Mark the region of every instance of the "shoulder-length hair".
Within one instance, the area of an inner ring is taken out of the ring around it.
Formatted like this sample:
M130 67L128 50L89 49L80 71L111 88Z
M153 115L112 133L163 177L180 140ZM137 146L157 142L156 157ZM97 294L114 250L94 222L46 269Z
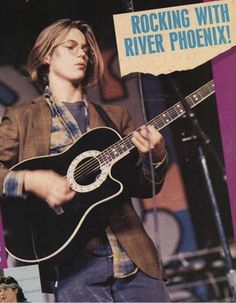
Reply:
M27 66L30 76L32 80L37 82L40 88L43 89L48 83L48 79L49 65L45 61L45 57L51 54L56 46L63 42L63 40L71 28L75 28L81 31L84 35L89 47L91 50L91 54L89 55L89 59L85 76L81 83L83 88L86 88L96 83L102 77L103 71L103 61L96 39L92 30L90 26L84 21L80 20L74 21L70 19L60 19L54 23L44 29L39 35L28 57L27 62Z

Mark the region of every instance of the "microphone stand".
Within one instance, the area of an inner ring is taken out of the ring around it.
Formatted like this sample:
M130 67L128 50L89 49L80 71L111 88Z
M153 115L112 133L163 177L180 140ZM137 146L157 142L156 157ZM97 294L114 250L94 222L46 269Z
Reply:
M192 126L194 138L196 138L198 153L202 169L203 174L207 189L211 205L213 211L219 238L222 247L224 252L226 265L227 279L229 287L232 293L232 298L234 302L236 298L236 271L233 269L231 253L227 242L217 202L214 190L212 184L206 159L204 152L203 145L209 151L216 161L222 172L223 177L224 181L226 180L224 168L215 151L211 144L210 140L200 125L198 120L189 105L186 99L184 98L174 80L169 76L172 85L177 95L180 99L180 101L185 111L186 115L190 122Z
M159 238L157 235L156 231L158 231L158 227L157 208L155 197L156 193L155 192L155 182L154 169L152 165L151 165L151 169L152 189L152 193L153 199L152 197L153 203L153 219L154 225L155 237L153 240L155 245L158 249L159 253L158 256L160 264L161 264L161 260L160 247ZM147 123L147 118L145 105L143 93L143 88L142 84L141 73L137 73L139 92L140 96L141 106L143 116L145 124ZM134 12L134 5L133 0L122 0L124 8L127 13ZM143 222L145 218L145 211L142 207L142 212L141 217ZM151 150L150 148L149 155L149 159L150 163L152 163L152 155ZM160 266L161 271L162 270L162 266Z

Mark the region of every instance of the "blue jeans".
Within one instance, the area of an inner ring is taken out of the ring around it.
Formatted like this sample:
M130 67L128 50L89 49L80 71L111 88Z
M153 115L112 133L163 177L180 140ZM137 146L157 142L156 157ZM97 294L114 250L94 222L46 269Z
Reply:
M95 257L89 261L90 262L80 268L80 270L60 280L59 281L56 293L57 302L169 302L169 299L165 284L162 280L154 279L139 271L135 274L125 278L119 279L113 277L113 258L106 256Z

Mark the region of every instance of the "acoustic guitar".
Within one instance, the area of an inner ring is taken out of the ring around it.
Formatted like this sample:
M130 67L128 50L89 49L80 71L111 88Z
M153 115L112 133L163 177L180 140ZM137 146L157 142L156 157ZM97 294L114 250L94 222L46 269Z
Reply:
M5 232L6 251L19 261L30 263L40 262L49 260L59 255L70 246L75 239L83 232L83 227L90 215L93 215L97 207L117 198L123 191L123 185L121 181L115 177L115 172L119 167L119 163L129 156L135 148L131 140L132 132L123 138L115 131L108 127L100 127L91 130L83 135L66 151L56 155L38 157L23 161L11 168L12 171L23 170L36 170L38 169L53 170L67 179L72 189L76 191L77 193L74 199L65 205L54 210L49 207L46 202L32 195L28 195L27 199L19 198L5 199L2 204L2 215ZM147 123L160 130L183 115L186 111L180 101ZM215 91L213 79L201 87L185 98L191 108L202 102Z

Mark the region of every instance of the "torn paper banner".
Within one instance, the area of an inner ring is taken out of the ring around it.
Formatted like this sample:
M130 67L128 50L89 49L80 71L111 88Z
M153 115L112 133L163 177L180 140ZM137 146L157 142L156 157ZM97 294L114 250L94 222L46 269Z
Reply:
M150 73L156 75L170 73L174 71L191 69L211 59L236 45L236 0L229 0L227 1L214 1L206 3L179 6L162 9L157 9L114 15L114 20L119 59L120 64L121 76L134 72Z

